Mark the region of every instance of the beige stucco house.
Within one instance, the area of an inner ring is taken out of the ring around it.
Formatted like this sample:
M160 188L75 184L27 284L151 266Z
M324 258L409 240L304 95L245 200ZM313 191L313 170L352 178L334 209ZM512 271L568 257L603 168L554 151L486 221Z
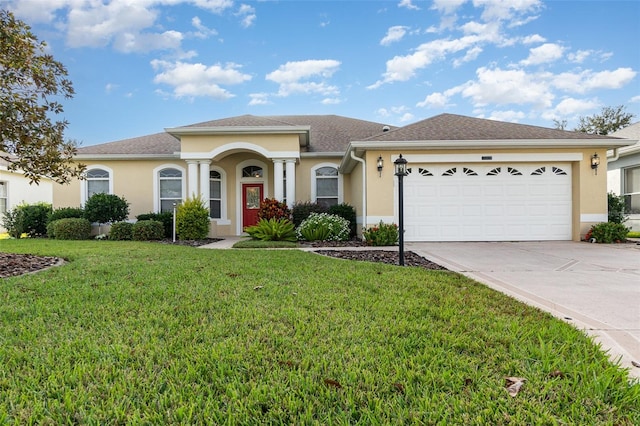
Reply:
M102 191L124 196L131 205L131 218L142 213L166 211L191 194L200 194L209 204L212 236L242 235L244 227L250 224L261 198L277 198L292 206L295 202L314 201L327 205L345 202L355 207L360 228L381 222L398 223L398 179L394 175L394 162L401 153L408 162L408 174L403 180L405 241L480 241L579 240L592 224L607 220L607 195L606 151L627 145L629 141L594 135L447 114L443 114L403 127L397 127L334 115L312 116L240 116L169 129L162 133L81 148L76 159L88 166L86 179L65 186L55 185L53 198L55 207L82 205L92 193ZM594 155L601 161L598 169L591 168Z

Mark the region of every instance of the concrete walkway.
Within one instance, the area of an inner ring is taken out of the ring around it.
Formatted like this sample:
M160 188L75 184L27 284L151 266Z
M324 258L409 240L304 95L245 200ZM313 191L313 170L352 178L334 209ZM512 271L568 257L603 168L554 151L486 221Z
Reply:
M420 243L408 243L406 248L450 269L481 282L496 290L548 312L585 331L601 344L614 360L619 360L622 366L630 369L631 376L640 378L640 368L633 365L631 361L640 362L640 244L591 244L580 242L561 241L557 242L510 242Z
M405 250L414 252L453 271L463 274L530 305L537 307L585 331L607 351L613 360L630 370L631 376L640 378L640 367L633 366L632 362L640 363L640 244L590 244L582 242L554 241L548 242L494 242L406 243ZM242 237L228 237L223 240L201 248L230 249Z

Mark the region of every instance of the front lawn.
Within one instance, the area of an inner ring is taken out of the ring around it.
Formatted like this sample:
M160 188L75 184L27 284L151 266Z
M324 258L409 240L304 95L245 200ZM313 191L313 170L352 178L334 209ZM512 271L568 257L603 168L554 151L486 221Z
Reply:
M515 301L455 273L329 258L296 250L211 250L152 243L91 241L1 240L0 251L65 257L67 265L31 275L0 280L0 423L21 424L333 424L640 424L640 383L630 384L626 375L580 332L549 315ZM506 376L526 378L517 395L511 397L504 386Z

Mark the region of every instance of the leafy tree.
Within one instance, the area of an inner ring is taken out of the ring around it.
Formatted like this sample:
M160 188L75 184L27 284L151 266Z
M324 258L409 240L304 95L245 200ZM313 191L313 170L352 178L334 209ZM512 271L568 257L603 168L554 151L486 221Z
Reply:
M554 128L558 130L566 130L567 124L568 123L566 119L561 120L553 118L554 126Z
M579 117L579 125L574 129L577 131L593 134L606 135L626 127L630 125L634 115L630 113L625 112L626 107L622 105L615 107L604 107L600 114L594 114L593 116L583 117Z
M85 166L71 162L77 147L76 142L64 140L64 131L68 124L65 120L54 121L54 117L63 112L63 106L56 98L71 98L74 93L71 81L66 78L67 71L64 65L54 59L52 55L46 54L44 41L40 43L27 24L15 18L11 12L0 9L0 158L8 161L10 170L21 169L30 182L37 183L42 176L46 176L59 183L68 183L73 177L80 177Z

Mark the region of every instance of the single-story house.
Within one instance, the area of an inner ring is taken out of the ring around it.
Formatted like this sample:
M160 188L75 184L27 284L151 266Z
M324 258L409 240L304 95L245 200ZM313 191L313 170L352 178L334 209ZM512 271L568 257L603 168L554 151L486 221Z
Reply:
M51 180L47 178L41 178L38 184L31 184L28 178L18 171L8 171L9 164L6 160L0 159L0 232L4 233L6 230L2 225L3 223L2 218L5 212L13 209L20 204L34 204L39 202L43 202L51 204L53 201L53 185Z
M629 220L624 224L630 226L633 231L640 231L640 141L640 121L627 127L610 134L609 136L628 139L632 145L613 150L608 153L607 177L607 190L619 195L625 196L626 211L629 215Z
M86 179L54 188L54 207L82 205L91 194L102 191L117 194L131 203L131 218L142 213L167 211L191 194L199 194L207 201L211 219L210 236L242 236L244 227L254 223L256 210L263 198L276 198L292 205L297 202L313 201L323 204L348 203L356 209L360 229L380 223L398 223L398 179L394 174L394 162L401 154L408 162L408 175L403 178L405 241L480 241L579 240L593 224L607 220L606 151L628 145L629 141L602 136L447 114L442 114L404 127L397 127L334 115L238 116L167 129L162 133L80 148L75 159L87 165Z

